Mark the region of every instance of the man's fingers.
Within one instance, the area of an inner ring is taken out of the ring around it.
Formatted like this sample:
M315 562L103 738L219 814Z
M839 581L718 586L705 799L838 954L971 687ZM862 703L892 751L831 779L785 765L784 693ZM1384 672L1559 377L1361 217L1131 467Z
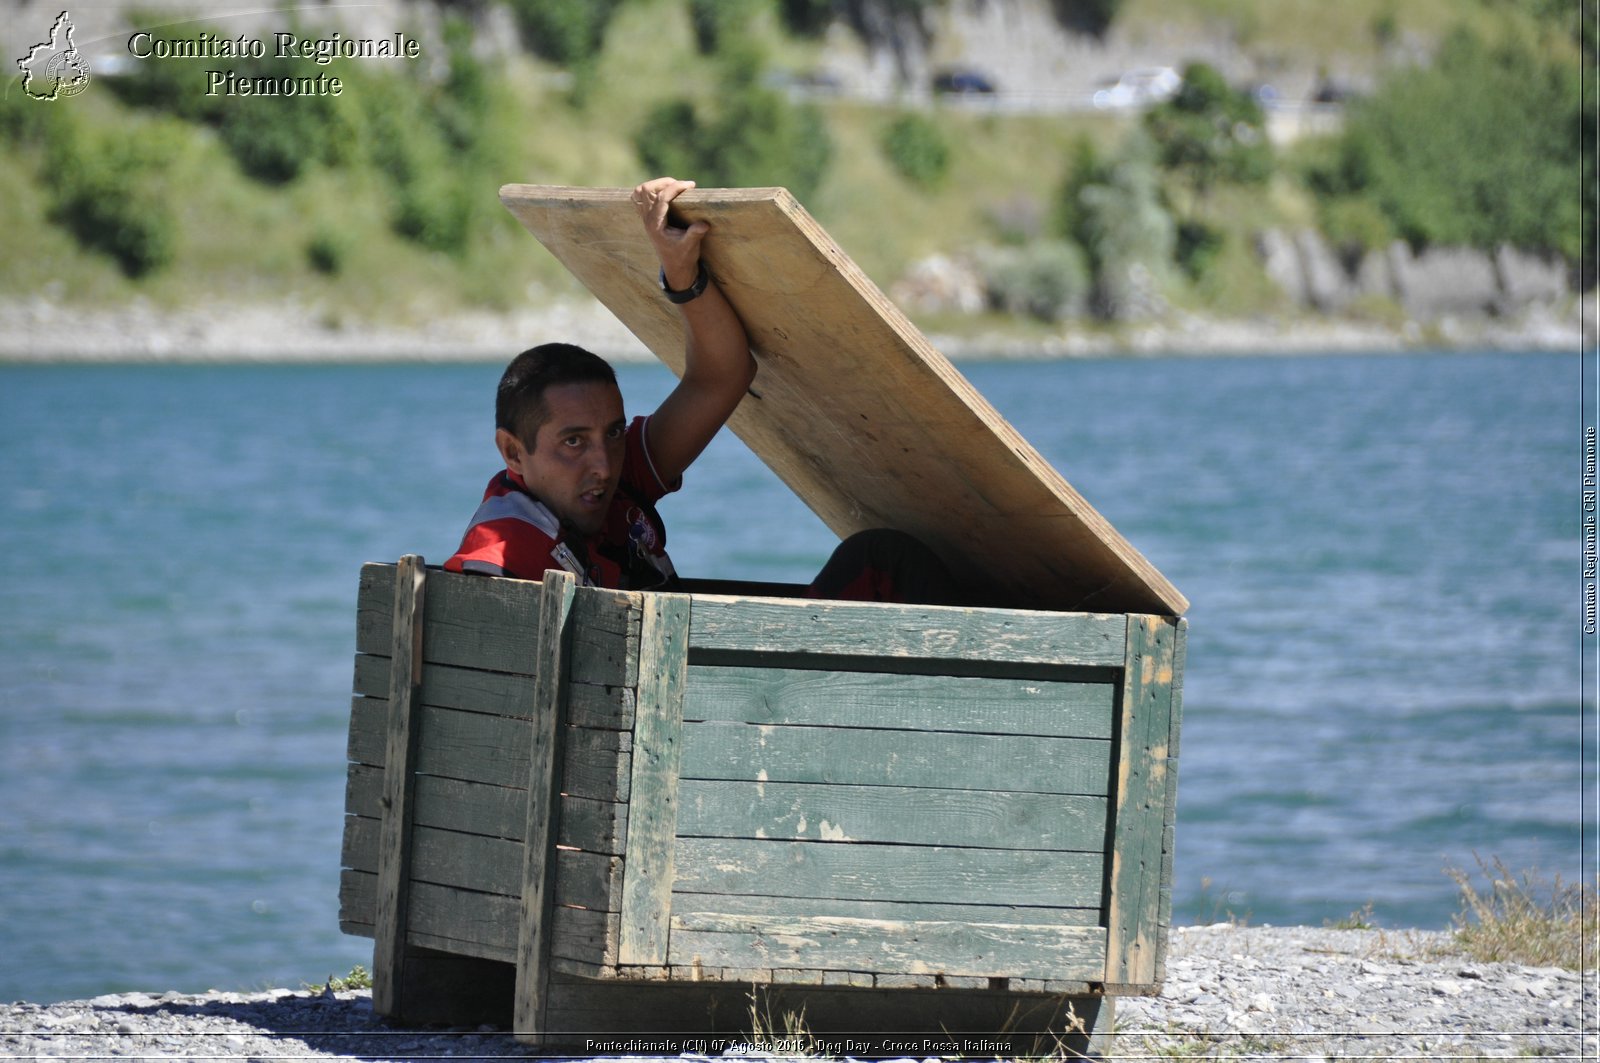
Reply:
M664 227L667 223L668 210L672 201L685 191L696 187L693 180L680 180L670 177L660 177L641 184L634 189L632 200L642 218L655 227Z

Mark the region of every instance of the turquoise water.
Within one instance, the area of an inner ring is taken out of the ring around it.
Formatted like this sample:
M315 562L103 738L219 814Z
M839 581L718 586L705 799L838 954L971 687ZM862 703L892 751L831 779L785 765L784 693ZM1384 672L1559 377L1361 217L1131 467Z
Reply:
M966 374L1096 507L1191 599L1174 918L1189 923L1232 913L1259 923L1323 923L1371 904L1382 925L1444 927L1457 905L1445 866L1472 867L1475 853L1578 878L1581 810L1596 781L1580 755L1579 365L1575 355L1410 355L1265 359L1178 358L965 365ZM348 367L0 367L0 937L0 998L48 1001L113 991L293 986L370 961L370 942L339 934L336 891L357 570L364 560L448 556L495 462L488 429L496 365ZM733 438L725 434L691 472L686 492L663 506L681 572L805 581L831 549L832 535ZM629 366L621 375L632 409L646 410L670 383L666 370Z

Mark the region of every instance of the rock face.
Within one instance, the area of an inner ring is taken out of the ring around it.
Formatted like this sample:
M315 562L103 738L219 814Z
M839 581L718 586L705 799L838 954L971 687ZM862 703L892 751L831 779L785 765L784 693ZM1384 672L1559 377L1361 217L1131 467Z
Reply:
M934 313L941 312L976 313L984 309L987 297L982 279L972 264L942 255L933 255L914 264L901 279L891 287L890 296L899 306L914 312Z
M1493 262L1487 254L1460 248L1430 249L1419 255L1413 254L1406 244L1396 241L1386 251L1397 299L1413 317L1431 320L1452 314L1476 315L1493 312L1500 300L1500 292Z
M1431 248L1417 254L1403 241L1356 256L1340 256L1316 230L1304 229L1290 234L1274 229L1259 234L1256 248L1266 274L1295 305L1335 315L1361 297L1391 298L1415 321L1432 322L1451 317L1517 316L1535 307L1552 305L1572 295L1567 267L1556 257L1542 256L1502 245L1493 255L1468 248Z

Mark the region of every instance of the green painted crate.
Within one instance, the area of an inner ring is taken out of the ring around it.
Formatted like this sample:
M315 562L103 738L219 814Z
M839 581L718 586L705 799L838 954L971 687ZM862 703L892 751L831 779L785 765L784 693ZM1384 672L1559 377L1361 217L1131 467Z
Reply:
M1169 910L1184 621L1172 617L825 602L734 594L652 594L581 588L555 571L543 583L450 574L408 560L362 568L341 899L343 929L375 938L375 1007L392 1016L469 1023L507 1007L523 1040L583 1044L586 1032L748 1032L752 983L777 1013L802 1010L813 1033L1007 1031L1011 1051L1077 1017L1090 1036L1105 1032L1115 994L1156 992L1161 981Z

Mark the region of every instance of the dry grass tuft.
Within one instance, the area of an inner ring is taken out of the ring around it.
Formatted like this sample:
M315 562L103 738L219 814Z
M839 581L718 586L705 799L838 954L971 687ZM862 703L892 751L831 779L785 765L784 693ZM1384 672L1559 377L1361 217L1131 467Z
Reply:
M799 1012L785 1009L779 1019L774 1019L771 1003L762 987L753 983L748 998L750 1027L748 1043L753 1050L782 1056L797 1057L812 1057L826 1055L807 1026L803 1007Z
M1460 888L1463 909L1454 919L1456 942L1472 957L1482 962L1503 962L1581 970L1597 964L1596 936L1600 926L1600 901L1595 884L1567 884L1556 874L1548 884L1535 870L1514 875L1498 857L1487 863L1478 857L1478 870L1488 881L1488 887L1480 892L1469 872L1451 868L1447 872Z

